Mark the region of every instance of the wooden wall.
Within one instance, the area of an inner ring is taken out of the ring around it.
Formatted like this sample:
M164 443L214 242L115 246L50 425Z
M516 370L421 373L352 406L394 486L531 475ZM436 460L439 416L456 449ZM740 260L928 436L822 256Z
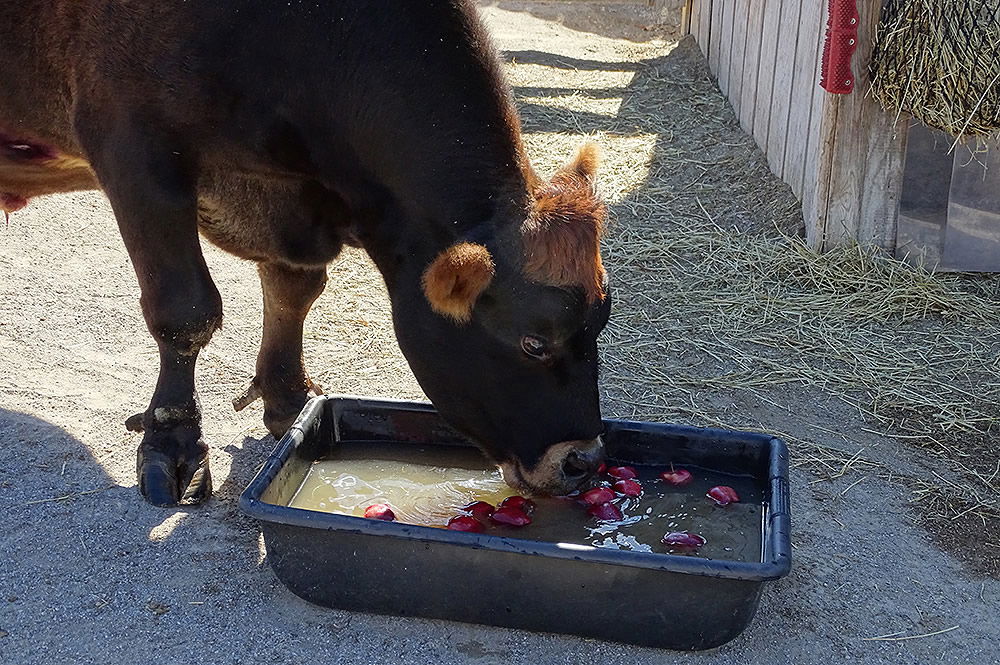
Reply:
M856 241L893 251L896 240L896 222L906 130L904 123L886 114L864 94L868 87L867 60L882 0L857 0L862 17L853 69L859 79L852 95L830 95L819 87L821 57L826 25L827 0L690 0L689 30L698 42L723 94L728 97L743 129L753 137L767 157L771 170L789 185L802 202L808 242L820 250Z

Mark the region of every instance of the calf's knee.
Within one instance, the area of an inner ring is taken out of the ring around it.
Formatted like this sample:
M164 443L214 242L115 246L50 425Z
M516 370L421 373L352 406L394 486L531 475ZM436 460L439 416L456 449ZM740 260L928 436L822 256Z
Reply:
M141 301L143 311L149 331L160 345L164 345L182 355L193 355L206 345L215 331L221 327L223 315L221 297L212 284L196 292L187 292L161 293L148 297L144 294Z

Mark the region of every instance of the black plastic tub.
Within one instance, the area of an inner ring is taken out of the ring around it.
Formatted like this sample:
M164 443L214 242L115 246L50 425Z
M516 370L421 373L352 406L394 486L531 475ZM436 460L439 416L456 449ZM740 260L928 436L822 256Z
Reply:
M700 650L720 646L740 634L754 617L764 582L785 576L790 569L789 506L786 447L781 440L758 434L607 419L604 439L610 458L624 463L697 465L731 473L752 473L766 489L760 562L727 561L607 549L454 531L303 510L286 506L315 460L327 456L338 441L390 441L429 445L469 445L437 416L429 404L344 397L320 397L311 401L240 498L240 509L261 522L269 562L277 577L296 595L323 606L383 614L425 617L577 635L612 641L683 650Z

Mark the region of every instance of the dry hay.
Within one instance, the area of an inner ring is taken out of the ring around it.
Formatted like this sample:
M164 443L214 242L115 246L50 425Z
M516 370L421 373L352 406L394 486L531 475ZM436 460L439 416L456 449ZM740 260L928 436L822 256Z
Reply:
M871 63L872 95L888 110L895 113L907 112L929 126L941 129L954 136L988 136L1000 129L1000 0L890 0L883 10L882 21L877 29Z
M608 399L617 409L657 420L684 420L738 428L751 424L742 416L721 417L706 394L721 391L749 394L780 409L803 387L831 395L856 409L869 425L869 431L920 445L961 473L962 480L941 476L904 479L931 514L955 519L971 512L983 519L1000 517L1000 484L991 459L977 457L1000 432L1000 306L995 279L978 284L956 276L935 275L855 246L818 255L792 236L738 233L709 222L657 232L622 232L610 242L608 264L616 268L616 279L646 286L617 307L610 329L615 360L605 370L604 379L620 389ZM862 469L887 477L895 475L889 467L777 431L793 442L797 464L809 466L827 479ZM694 357L697 365L670 361Z

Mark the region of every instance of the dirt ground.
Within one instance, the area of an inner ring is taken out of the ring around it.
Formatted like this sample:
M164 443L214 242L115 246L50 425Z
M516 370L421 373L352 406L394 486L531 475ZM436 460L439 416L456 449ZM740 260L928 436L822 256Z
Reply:
M259 337L260 295L254 267L208 247L205 251L228 315L224 327L202 354L198 381L217 489L206 506L165 511L142 503L135 488L135 438L121 423L148 402L156 376L156 351L137 310L138 289L105 197L89 193L45 198L13 217L0 232L0 548L0 664L205 663L568 663L859 664L1000 663L1000 583L961 551L944 552L918 521L910 490L890 477L926 474L927 458L902 440L874 435L856 410L826 393L803 387L767 387L764 399L719 389L693 391L689 398L721 415L752 413L754 422L851 457L862 449L866 458L893 472L888 475L853 468L838 477L802 463L792 471L794 564L790 577L767 586L756 620L743 636L711 653L681 654L565 637L438 621L373 616L316 608L287 592L269 570L258 529L236 510L237 497L275 444L262 427L260 404L234 414L229 402L250 380ZM731 113L723 112L695 48L651 39L637 42L601 34L600 24L564 22L493 7L485 13L507 58L525 120L529 150L548 172L587 134L597 134L617 186L606 192L616 217L609 244L609 268L631 248L630 223L645 205L659 205L657 224L690 215L695 202L684 192L724 189L708 214L728 227L796 227L795 202L737 126ZM331 282L306 324L306 353L311 372L326 391L408 398L422 397L393 340L379 278L361 254L348 253L330 269ZM630 363L629 329L644 322L626 319L608 327L603 391L607 416L657 417L663 406L634 401L621 367ZM635 311L656 287L623 270L614 287L615 299ZM652 109L628 90L639 76L668 86L678 105ZM705 359L672 357L673 348L641 359L650 373ZM596 91L578 94L581 77L603 81ZM643 113L658 113L655 133L642 121ZM694 164L716 165L708 182ZM981 551L1000 550L1000 545L982 537ZM793 457L804 458L806 449L792 444Z

